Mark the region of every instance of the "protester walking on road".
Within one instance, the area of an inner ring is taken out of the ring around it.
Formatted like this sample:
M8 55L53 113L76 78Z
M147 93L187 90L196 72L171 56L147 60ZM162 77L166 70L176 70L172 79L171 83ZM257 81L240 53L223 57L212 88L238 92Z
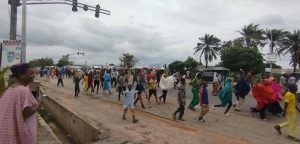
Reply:
M86 91L87 92L91 87L91 93L95 92L94 91L93 82L93 73L91 70L88 75L88 85Z
M117 79L118 83L117 81L118 85L118 99L120 102L120 95L122 94L123 96L123 91L127 90L126 89L124 77L121 75L119 75Z
M199 121L203 120L201 121L205 122L204 116L208 113L209 109L209 103L208 96L207 83L205 82L203 82L202 86L199 91L199 102L201 109L200 115L198 119Z
M80 92L80 85L79 85L81 80L83 77L80 78L78 74L79 73L75 73L73 79L73 80L75 84L75 98L78 97L78 96Z
M146 94L145 89L143 83L140 81L136 87L137 95L136 99L135 100L134 104L136 107L136 104L139 100L140 102L143 110L144 108L145 110L145 107L143 103L142 93L144 93L146 96L147 98L147 92Z
M135 118L134 111L135 107L134 106L134 96L136 92L136 91L132 89L132 85L129 84L127 90L126 89L124 96L125 94L125 98L123 104L123 120L126 120L126 114L128 110L130 110L132 115L133 120L132 121L133 123L137 123L138 121L139 120Z
M166 99L166 97L169 89L173 87L173 83L172 76L171 77L167 77L167 75L165 74L163 74L160 81L160 87L162 90L162 94L163 92L162 96L159 97L159 101L161 102L161 98L163 98L163 102L165 105Z
M217 96L218 91L219 87L219 78L218 80L219 74L216 74L213 78L213 87L212 94L213 96Z
M32 94L30 88L29 90L28 84L34 81L35 75L35 70L29 66L26 62L21 64L14 65L10 68L13 77L17 79L17 82L10 86L4 93L0 99L0 143L11 144L35 144L37 141L37 118L35 114L37 110L42 103L42 99L37 101Z
M229 115L228 111L229 111L232 106L232 80L230 78L226 78L225 83L225 85L223 89L219 92L218 96L221 101L221 104L217 105L213 105L213 110L215 110L215 107L224 107L228 106L227 107L224 113L225 115Z
M93 89L95 90L96 87L96 93L97 95L99 90L100 84L100 82L101 76L99 71L96 71L94 75L94 85Z
M115 88L117 85L117 73L115 69L112 71L111 72L111 87Z
M285 116L287 120L286 122L281 124L277 125L274 127L279 134L281 134L281 128L286 127L288 127L289 131L288 139L290 139L297 142L300 142L300 141L297 137L296 139L297 121L296 109L299 113L300 112L299 108L297 106L296 95L295 95L297 91L297 86L295 85L290 85L289 87L289 91L285 94L284 99L284 109L283 116Z
M58 87L60 83L62 86L63 87L64 87L62 75L60 72L58 75L58 80L57 85Z
M105 72L103 77L104 81L104 87L103 91L105 94L105 91L109 91L109 94L111 94L111 75L110 70L109 70Z
M192 85L192 90L193 96L192 101L190 103L188 108L194 111L195 111L195 108L194 108L197 104L198 106L199 100L199 89L201 85L202 81L201 80L201 73L198 73L196 77L196 78L193 79L190 83L191 87Z
M233 104L234 108L235 106L235 111L240 111L241 108L245 101L245 97L249 94L250 90L250 80L251 74L250 72L246 73L241 69L242 76L240 80L238 82L235 87L235 93L237 100L238 101Z
M183 118L186 102L185 100L186 98L185 80L186 79L182 78L180 80L180 86L178 88L178 96L177 101L179 106L176 111L172 114L173 119L176 120L176 116L178 112L179 114L178 120L185 121Z
M156 79L155 76L149 81L149 92L148 101L149 103L152 95L152 93L155 97L156 103L159 104L158 102L157 91L157 81L154 79Z
M132 75L133 79L132 86L136 83L138 84L138 76L136 71L134 71L133 73L133 77Z
M88 75L85 71L85 74L84 74L82 83L84 87L84 91L87 91L88 85Z

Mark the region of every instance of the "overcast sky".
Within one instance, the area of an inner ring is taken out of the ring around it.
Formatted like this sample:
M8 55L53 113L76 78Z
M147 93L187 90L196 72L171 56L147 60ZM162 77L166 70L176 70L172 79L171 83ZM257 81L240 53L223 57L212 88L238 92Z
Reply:
M134 55L140 59L139 65L149 65L156 64L161 67L165 62L167 64L175 60L185 60L188 56L192 56L199 61L199 57L193 56L193 49L199 41L198 38L204 36L205 33L212 34L224 41L240 37L237 31L242 29L243 26L252 23L259 24L262 29L275 28L289 30L300 29L300 0L185 0L103 0L99 1L95 0L77 0L80 2L95 5L100 2L101 7L111 11L111 16L100 15L100 19L94 18L94 12L86 12L81 9L75 13L71 11L71 6L65 5L34 5L28 6L27 27L27 60L43 57L50 57L57 61L63 54L79 52L86 52L85 56L70 56L75 63L82 64L86 62L89 64L101 64L112 63L119 64L118 58L124 53L128 52ZM0 0L0 40L9 39L9 6L6 0ZM290 68L289 64L289 55L276 62L286 68ZM18 34L21 35L21 7L18 8ZM212 62L211 65L218 63L219 59ZM268 51L264 49L264 54Z

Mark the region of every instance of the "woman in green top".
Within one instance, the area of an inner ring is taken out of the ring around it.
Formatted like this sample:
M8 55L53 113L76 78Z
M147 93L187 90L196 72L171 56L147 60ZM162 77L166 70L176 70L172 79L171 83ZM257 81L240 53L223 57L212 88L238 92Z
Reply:
M199 91L199 87L200 87L202 82L201 79L201 73L198 73L196 77L196 78L193 79L190 83L190 84L193 88L192 87L193 98L191 102L190 103L188 108L194 111L195 111L195 108L194 108L199 102L199 97L198 95Z

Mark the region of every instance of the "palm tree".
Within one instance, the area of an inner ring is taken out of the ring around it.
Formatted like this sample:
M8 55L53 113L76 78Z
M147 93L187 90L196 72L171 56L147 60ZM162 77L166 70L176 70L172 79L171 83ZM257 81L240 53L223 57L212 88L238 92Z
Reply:
M220 42L222 41L213 35L205 34L205 36L198 39L202 42L196 44L198 45L193 49L195 50L194 55L196 54L200 54L200 62L201 64L201 59L204 54L205 63L206 69L208 65L208 62L210 62L214 59L217 59L218 52L220 49Z
M289 62L293 65L294 69L294 72L296 72L296 68L298 63L300 66L300 30L294 30L294 32L293 33L289 33L288 32L287 37L283 42L282 46L278 51L279 56L281 54L286 55L284 54L290 53L291 55L291 62Z
M283 44L285 40L287 35L288 35L288 32L286 31L281 30L283 29L267 29L266 32L266 37L267 41L269 44L270 53L274 53L274 51L278 52L278 50Z
M247 48L251 48L251 47L255 48L262 47L265 45L264 40L265 42L265 37L263 36L265 32L261 29L259 29L259 25L258 24L256 25L252 23L251 25L246 26L246 24L242 30L243 31L237 31L242 35L241 39L242 38L244 42L244 46Z

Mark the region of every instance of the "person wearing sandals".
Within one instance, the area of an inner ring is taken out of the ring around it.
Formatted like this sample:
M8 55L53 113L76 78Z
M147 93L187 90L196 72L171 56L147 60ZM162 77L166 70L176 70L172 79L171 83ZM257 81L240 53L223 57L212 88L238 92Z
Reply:
M287 120L286 122L275 126L274 127L279 134L281 134L281 128L286 127L288 127L289 131L288 139L290 139L297 142L300 142L300 140L296 138L295 139L297 127L297 120L296 109L299 113L300 112L299 108L297 106L296 97L295 95L297 91L297 86L295 85L290 85L289 87L289 91L285 94L284 99L284 109L283 116L285 116Z
M219 92L218 97L220 98L221 102L221 104L217 105L213 105L213 110L215 110L215 107L225 107L227 104L227 107L224 113L225 115L229 115L228 111L229 111L232 105L232 80L230 78L226 78L225 83L225 85L223 89Z
M179 114L178 120L185 121L183 118L186 102L185 100L186 98L185 80L186 79L182 78L180 80L181 85L178 88L178 99L177 99L179 107L177 109L172 115L172 117L175 121L176 120L176 116L178 112Z

